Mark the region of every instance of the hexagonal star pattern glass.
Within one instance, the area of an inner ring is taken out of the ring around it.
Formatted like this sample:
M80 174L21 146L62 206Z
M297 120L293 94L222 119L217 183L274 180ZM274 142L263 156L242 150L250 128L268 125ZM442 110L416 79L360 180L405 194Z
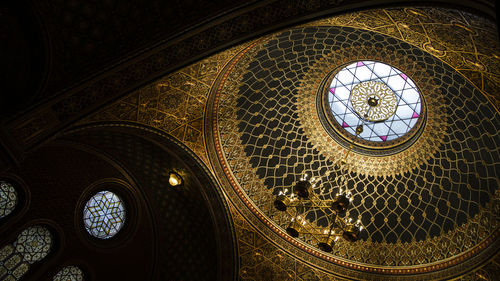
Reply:
M91 235L97 238L106 239L113 237L120 231L125 221L125 207L123 202L115 193L108 191L101 191L90 198L90 199L86 204L83 213L83 218L86 230Z
M17 253L19 253L23 256L23 260L31 264L41 260L50 252L53 242L52 236L49 230L42 226L33 226L24 230L17 238L14 244Z
M67 266L63 268L54 276L53 281L82 281L84 280L83 275L83 273L81 269L75 266Z
M0 181L0 218L2 218L8 215L15 209L18 199L17 193L15 189L12 184L9 183L4 181Z
M353 108L350 98L350 93L354 87L362 82L371 81L376 81L386 84L394 93L397 100L397 108L394 114L387 119L381 122L365 122L364 130L360 137L366 141L383 142L396 139L404 135L416 124L418 119L421 114L421 99L416 85L406 74L391 66L380 62L370 61L359 61L348 65L340 70L335 76L330 85L328 99L331 111L336 121L343 128L353 136L358 125L362 124L362 120Z

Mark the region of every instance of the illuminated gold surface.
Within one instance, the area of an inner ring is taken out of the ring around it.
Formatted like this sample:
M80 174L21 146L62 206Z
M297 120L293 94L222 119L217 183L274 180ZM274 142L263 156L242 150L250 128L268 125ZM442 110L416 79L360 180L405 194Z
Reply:
M213 173L220 179L227 177L242 188L236 189L221 179L222 187L238 210L232 209L238 241L240 260L240 277L244 280L265 280L265 271L276 272L277 279L288 280L330 280L342 275L357 279L370 279L373 275L346 268L347 265L368 264L386 266L387 271L378 274L396 274L398 269L409 268L416 271L427 266L444 264L436 278L446 278L464 273L458 269L447 270L446 261L470 252L477 254L489 247L487 241L499 231L499 201L496 194L474 217L467 218L466 223L440 235L423 241L391 244L383 242L359 241L352 245L339 242L333 255L326 256L327 262L309 255L303 242L295 244L278 236L279 228L273 230L272 225L284 225L285 217L273 211L273 196L265 187L264 180L256 175L256 168L252 168L245 155L238 132L235 107L240 80L246 68L240 68L230 73L224 86L216 119L223 143L224 157L232 177L217 171ZM435 9L392 9L366 11L342 15L306 24L306 26L347 26L369 30L398 38L438 57L466 77L498 108L500 99L496 90L500 84L499 51L497 42L495 29L467 13ZM213 109L207 103L210 90L216 91L213 84L227 62L245 47L238 46L184 68L134 92L90 117L81 123L97 121L127 121L136 122L157 128L174 136L188 146L211 168L210 161L218 162L216 155L209 153L215 148L207 147L203 136L210 136L214 133L205 131L203 114L207 107L210 115ZM417 143L402 153L378 162L375 157L357 155L352 160L357 173L356 180L372 184L374 179L363 174L387 177L399 173L410 179L415 168L424 165L433 153L438 153L440 157L446 157L444 152L437 150L448 134L446 113L442 93L434 92L430 78L415 82L419 85L428 83L423 93L430 113L428 117L432 124L427 123L424 132ZM297 108L303 131L323 155L331 155L332 159L337 159L346 152L344 147L332 147L332 142L323 140L329 136L318 130L322 126L314 120L316 109L309 108L314 105L313 88L324 75L322 66L314 66L309 73L313 85L302 85L303 95L297 97L298 103L305 102ZM373 46L363 46L361 51L367 59L374 59ZM413 68L418 71L411 61L400 60L399 64L403 70ZM411 201L411 196L393 197L400 204ZM251 60L251 53L241 58L240 65L248 65ZM399 59L395 55L388 53L391 64ZM431 186L438 185L442 179L438 177L435 182L427 183ZM342 64L349 62L349 57L339 57ZM457 166L449 168L450 172L461 172ZM269 38L253 49L254 54ZM334 264L334 260L346 263L342 266ZM488 276L487 269L485 273L480 270L476 273ZM407 279L422 280L422 276L418 276ZM242 193L246 203L235 193ZM477 190L480 186L470 186L470 190ZM371 198L375 200L381 195L373 194ZM338 274L332 276L322 271ZM497 238L493 238L493 243L498 243ZM267 220L273 223L261 223ZM329 72L333 65L328 65ZM332 167L333 173L338 168ZM464 260L473 258L469 255Z
M500 96L497 91L500 86L500 47L498 43L498 34L494 24L488 24L482 19L466 12L456 11L450 12L444 9L405 8L403 9L377 9L345 14L320 20L305 24L305 26L346 26L373 31L399 39L418 47L432 54L451 66L474 84L484 94L497 110L500 110Z
M442 102L444 94L429 77L425 71L417 65L412 63L408 64L406 58L387 50L381 50L368 46L359 46L354 49L349 49L330 53L324 56L308 70L303 79L303 83L299 86L296 104L301 127L312 143L319 148L321 154L335 162L344 157L348 148L326 134L324 126L319 118L310 118L319 115L316 103L320 89L320 84L314 82L323 79L330 73L332 65L341 65L347 61L356 61L366 59L373 56L379 61L390 61L392 65L402 70L413 78L421 91L422 100L426 102L421 113L422 117L427 113L427 121L423 124L424 118L420 118L409 133L395 140L399 142L406 141L416 135L420 126L425 127L414 143L404 150L387 155L379 156L356 153L345 160L349 169L359 174L385 177L407 173L416 167L426 163L442 144L447 134L447 109ZM339 135L350 136L343 128L334 127ZM357 145L363 145L370 146L371 144L358 138L356 140ZM388 148L390 144L383 147Z
M82 124L103 121L123 121L134 122L159 129L171 135L186 145L209 166L209 162L204 142L203 131L204 122L203 118L205 106L211 85L219 72L225 65L243 45L222 52L183 68L129 94L125 97L79 123Z
M397 101L394 92L384 83L377 81L365 81L367 82L362 82L354 86L350 94L350 100L355 111L360 117L374 122L386 120L396 113L397 105ZM370 106L369 101L370 97L375 100L375 106Z
M277 105L272 98L252 100L252 106L264 107L269 112L285 108L291 111L297 110L301 126L308 138L302 140L298 147L311 147L307 142L313 142L312 137L331 139L322 129L322 125L317 119L316 95L322 80L331 71L332 65L341 66L353 61L368 59L393 62L397 67L415 78L415 82L422 87L422 94L428 109L428 118L422 133L411 146L395 155L390 159L365 155L365 159L356 154L351 164L355 167L353 179L356 185L375 185L381 191L362 194L374 202L382 198L383 206L378 208L372 203L364 206L374 215L387 207L394 198L400 205L409 203L416 207L423 218L433 219L427 215L427 205L419 204L424 198L421 192L430 192L445 179L441 173L432 174L433 178L424 179L425 172L417 170L426 167L431 170L441 165L432 155L437 155L448 161L455 161L445 156L451 144L448 134L457 128L450 131L447 112L454 112L457 108L450 109L444 102L445 94L434 84L436 79L409 58L392 51L367 45L359 45L352 48L339 49L327 54L312 63L300 83L294 107ZM242 116L259 119L259 113L246 108L234 108L239 101L248 97L238 95L238 91L245 87L244 78L254 75L245 69L257 57L263 58L271 56L263 51L265 42L272 42L279 46L280 42L275 42L276 37L269 37L264 43L256 42L256 46L240 54L231 65L232 69L221 74L223 81L218 86L218 94L215 98L219 110L214 115L214 128L219 139L215 138L218 153L223 165L224 174L232 181L232 189L237 190L240 196L265 225L293 244L295 240L288 239L282 232L288 222L284 217L273 210L273 198L268 189L274 185L265 182L279 182L280 178L290 174L275 176L270 171L263 177L255 171L262 168L274 169L290 160L291 156L280 158L277 165L251 167L248 152L273 147L272 142L287 138L284 133L281 137L266 139L265 134L250 133L250 137L259 141L250 148L242 145L242 140L249 137L242 134L240 128L259 126L266 121L283 120L283 114L254 124L246 119L236 122ZM436 237L430 237L430 229L420 226L428 235L424 241L398 242L394 243L366 241L359 241L352 244L340 243L333 254L323 257L327 260L354 268L361 262L360 270L384 272L379 266L388 266L386 273L407 272L426 272L444 269L452 264L447 259L458 260L457 256L463 256L483 248L497 238L498 233L497 224L481 223L483 236L469 236L470 231L476 233L477 221L488 216L494 221L497 217L491 208L499 202L494 200L492 204L480 209L490 215L482 214L469 218L468 222L450 231L443 231ZM396 184L415 184L415 176L421 177L422 183L413 195L393 191ZM287 134L296 133L296 123L292 120L278 123L277 127L269 128L271 132L279 132L283 127ZM327 146L320 146L320 141L311 146L325 156L329 152ZM300 243L298 247L321 258L321 253ZM340 152L336 157L328 156L324 157L335 163L346 150L340 146ZM317 242L307 235L300 238L303 243L313 245ZM265 163L274 157L269 155L265 158L260 156L254 161ZM328 166L327 173L338 174L338 166ZM315 191L327 197L330 191L319 188ZM405 220L400 214L390 214L396 216L398 223ZM315 156L315 151L305 150L305 155ZM446 206L460 212L451 202ZM422 219L413 216L408 219L412 221ZM278 82L284 84L288 81L284 78ZM466 136L476 142L476 137ZM335 143L325 142L331 147ZM453 166L449 171L458 170ZM281 99L291 99L288 95ZM458 142L466 142L461 137ZM276 223L281 228L273 228ZM393 164L392 159L400 161ZM288 148L280 145L281 150ZM413 280L422 280L420 276ZM314 226L309 230L314 231Z

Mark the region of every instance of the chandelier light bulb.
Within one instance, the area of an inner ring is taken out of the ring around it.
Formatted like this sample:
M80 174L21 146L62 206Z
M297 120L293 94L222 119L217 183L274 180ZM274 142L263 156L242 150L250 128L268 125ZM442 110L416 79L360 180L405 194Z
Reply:
M181 176L177 173L172 171L172 172L169 173L169 177L168 182L170 186L174 187L182 185L183 181Z

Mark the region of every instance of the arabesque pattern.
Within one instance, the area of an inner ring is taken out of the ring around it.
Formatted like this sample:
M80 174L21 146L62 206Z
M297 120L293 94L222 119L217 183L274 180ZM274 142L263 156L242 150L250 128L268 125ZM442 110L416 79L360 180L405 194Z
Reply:
M107 107L100 112L81 122L88 123L94 121L126 121L135 122L156 128L168 133L185 144L192 150L207 164L209 163L204 145L203 130L203 120L204 108L211 85L219 72L229 60L243 46L238 46L184 68L132 93L126 97Z
M425 96L433 95L432 115L427 116L427 127L432 116L433 128L425 139L432 140L423 147L428 154L410 159L406 153L397 158L401 166L385 166L378 177L357 175L352 181L366 181L366 188L359 185L360 198L372 194L360 205L359 199L354 203L358 212L363 208L370 209L374 212L362 212L362 216L370 216L396 208L387 218L388 222L398 221L399 209L404 208L410 213L399 218L401 222L408 223L412 215L419 232L420 241L388 243L368 240L338 246L338 252L324 258L327 266L308 257L306 263L337 273L357 261L369 264L384 264L386 271L378 271L380 279L389 279L394 271L399 274L406 270L415 274L435 270L439 280L462 274L467 265L457 269L439 270L450 267L456 259L472 259L496 242L499 223L499 200L491 192L498 183L493 163L498 150L494 143L498 138L498 132L489 130L495 127L497 115L491 104L480 99L470 103L470 97L442 97L437 88L429 88ZM297 131L313 128L317 123L294 125L289 118L299 116L294 112L296 97L286 101L289 106L268 112L269 119L265 132L247 136L263 146L242 147L238 126L234 124L240 82L253 56L268 40L264 40L237 63L244 67L234 69L231 73L224 72L223 67L243 46L239 46L208 58L167 76L165 80L176 79L192 70L209 66L209 76L191 75L190 79L196 83L203 77L205 98L200 101L206 103L210 87L217 77L227 76L227 82L221 88L228 94L220 95L217 123L227 163L234 175L234 180L245 189L235 189L251 202L248 209L253 205L262 212L268 223L253 222L253 226L235 221L242 257L240 278L247 280L272 280L277 276L268 274L271 269L286 274L283 264L290 264L290 259L267 259L258 256L275 254L296 255L304 249L296 247L297 241L287 243L265 240L273 238L260 236L266 230L275 231L276 223L285 224L272 210L273 193L265 187L284 185L283 181L293 182L295 176L306 169L317 169L326 176L338 170L329 171L335 160L317 161L328 143L318 140L332 137L325 132L298 136ZM380 34L389 36L383 45L362 46L343 44L347 52L361 47L364 59L376 59L372 50L385 49L390 57L389 63L396 61L406 69L413 67L419 71L414 59L426 51L446 63L432 67L432 73L441 73L443 65L451 66L474 84L477 89L466 83L461 75L455 74L450 78L460 81L459 88L445 87L453 96L464 89L477 98L484 94L498 110L499 62L500 54L497 39L495 23L461 11L436 8L412 8L408 9L379 9L345 14L305 24L304 26L344 26L373 31L377 39L382 38ZM149 125L175 136L209 164L205 144L201 141L193 142L179 131L166 126L173 117L177 123L184 119L175 106L164 111L166 118L159 118L157 107L141 104L158 105L158 80L136 91L83 121L130 121ZM396 37L416 48L403 58L391 53ZM271 153L259 163L249 162L246 156L247 151L263 149ZM464 280L474 280L483 276L494 276L498 268L493 261L491 268L470 273ZM432 210L431 204L450 208L442 214L451 218L444 221L422 213ZM274 104L291 97L278 97L257 102L252 109ZM330 276L324 276L316 272L305 279L297 275L294 280L329 280ZM291 145L303 148L285 157L278 155L291 151L287 136L298 138ZM289 84L288 73L280 72L274 84ZM439 228L440 223L447 226L432 238L427 237L426 230ZM352 278L367 279L367 275L358 268L349 273ZM31 133L46 125L33 123L26 131ZM258 168L257 164L279 167L271 172ZM380 232L387 231L383 216L382 221L375 229ZM272 143L262 140L270 132L277 142ZM280 165L293 167L292 172L281 173ZM307 167L303 167L305 158L299 158L310 151L316 152L307 156ZM343 265L333 269L330 265L339 260ZM258 113L246 116L253 120L261 118ZM401 174L396 177L389 174L396 168ZM462 141L454 141L450 136L452 132ZM468 215L459 211L467 204ZM423 280L425 276L417 275L412 280ZM309 59L310 68L318 61ZM437 84L446 85L449 81L444 79ZM386 236L397 237L403 231ZM241 200L227 193L231 200ZM479 116L476 112L484 112L487 117ZM205 109L212 115L210 104ZM342 64L349 64L349 60L342 59ZM439 115L439 109L449 110ZM327 163L321 169L317 163ZM205 137L214 133L204 131ZM374 188L380 184L388 188ZM326 51L328 45L319 46ZM401 280L402 275L393 275ZM427 177L436 179L428 182ZM186 97L191 93L183 91ZM241 122L239 126L249 126ZM427 160L429 154L434 158Z
M380 265L413 265L437 262L473 248L496 231L495 215L483 227L481 236L474 230L473 221L489 217L477 215L483 207L487 213L493 205L487 205L497 188L497 176L493 154L498 153L498 132L491 134L488 128L493 127L499 117L475 88L451 69L428 54L401 42L366 31L334 27L306 27L281 33L239 56L232 69L219 87L217 128L224 158L236 181L254 205L269 218L285 229L287 221L272 208L273 194L291 185L306 171L322 179L315 192L328 199L339 190L337 178L343 173L335 164L340 155L328 155L329 151L318 150L321 146L311 140L311 132L317 131L321 138L330 139L319 122L314 128L304 126L303 120L318 120L319 112L311 111L301 117L301 107L315 105L318 83L308 86L319 79L304 80L309 69L321 68L322 59L329 56L343 58L344 62L380 56L399 61L398 67L404 67L403 62L409 63L406 67L423 90L429 109L425 132L415 136L417 142L392 156L408 163L396 174L388 168L374 175L370 161L360 161L361 154L353 156L348 187L354 194L353 208L348 216L361 219L367 230L362 235L363 240L352 244L341 243L333 255L355 261ZM325 213L313 210L304 213L312 227L325 225L328 220ZM474 148L483 143L491 145L488 157ZM471 131L465 124L475 123L468 119L480 120L481 126ZM469 106L481 108L473 114L462 115ZM313 245L318 242L305 234L301 239ZM407 247L414 249L407 255L396 254ZM442 74L429 78L427 73L436 69ZM369 249L381 248L388 250L365 253ZM301 88L312 90L300 94ZM366 159L376 158L365 154ZM416 158L407 157L414 154Z
M500 46L498 42L498 35L495 24L486 19L463 11L443 9L415 8L408 8L396 9L377 9L345 14L308 23L303 26L342 26L368 30L404 41L433 55L452 67L478 88L488 99L493 104L497 111L500 110L500 96L497 91L500 86Z

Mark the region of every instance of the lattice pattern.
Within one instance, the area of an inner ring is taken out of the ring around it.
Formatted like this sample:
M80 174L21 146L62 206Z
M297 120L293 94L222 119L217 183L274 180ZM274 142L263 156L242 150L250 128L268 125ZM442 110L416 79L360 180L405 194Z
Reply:
M498 110L500 106L500 95L498 95L498 85L500 85L499 67L500 63L500 50L496 25L485 18L479 17L471 13L464 11L435 8L408 8L404 9L397 8L389 9L370 10L345 14L312 22L306 25L319 26L345 26L373 31L399 39L428 52L444 61L470 80L474 85L480 89L495 106Z
M86 203L83 214L83 218L86 230L94 237L102 239L107 239L116 235L121 229L125 221L125 207L123 202L115 193L108 191L101 191L90 198L90 200Z
M0 218L2 218L8 215L15 209L18 199L17 193L15 189L12 184L9 183L4 181L0 181Z
M17 253L19 253L23 256L23 260L31 264L41 260L50 252L53 242L52 236L49 230L42 226L32 226L23 231L17 238L16 242L14 244Z
M397 108L395 112L388 115L389 117L381 122L369 122L365 123L364 130L360 137L368 141L383 142L396 139L404 135L416 124L418 119L421 114L421 99L417 88L414 82L405 74L399 70L384 63L371 61L360 61L351 64L341 69L335 76L330 86L329 93L329 105L335 119L341 127L354 136L356 127L361 124L363 115L368 111L365 107L363 112L358 112L357 107L353 105L351 91L362 82L371 81L381 82L389 87L393 92L397 102ZM376 107L371 110L375 112L378 108ZM379 93L373 93L376 97Z
M82 281L84 280L83 273L81 269L75 266L67 266L63 268L54 276L53 281Z
M462 77L437 59L404 43L366 31L334 27L310 27L281 33L259 51L246 54L229 75L219 98L218 127L225 160L239 185L254 204L272 220L285 228L287 223L272 207L273 195L297 181L304 172L313 172L313 176L324 179L317 186L316 192L327 199L337 192L339 175L343 173L334 164L336 160L321 154L309 140L299 122L295 100L304 75L315 61L319 61L327 52L354 53L362 57L374 56L374 53L362 53L369 49L402 59L423 68L419 79L428 79L428 73L433 73L432 84L447 95L430 95L433 106L446 105L450 118L442 118L449 128L442 132L438 126L428 135L436 152L429 160L412 162L412 169L401 174L381 177L370 174L351 173L348 185L355 195L350 217L359 218L367 228L358 244L340 244L334 255L349 259L376 264L391 264L406 265L427 263L446 258L471 248L493 230L496 224L487 222L484 232L469 232L473 227L456 228L471 219L490 199L498 185L498 166L494 160L499 151L499 133L489 130L498 124L499 116L479 92ZM374 242L382 242L393 254L395 249L403 249L402 242L408 243L418 250L425 246L425 251L415 250L407 256L386 256L387 251L366 251L375 247ZM305 214L312 224L324 225L327 221L325 213L312 211ZM357 43L367 42L376 48L346 48ZM435 135L443 138L442 145L433 140ZM316 241L304 236L303 240L314 245ZM438 238L446 240L448 244L437 243ZM384 46L391 46L390 52L385 51ZM478 149L487 144L488 150ZM405 159L404 151L399 157ZM363 254L352 256L354 252Z

